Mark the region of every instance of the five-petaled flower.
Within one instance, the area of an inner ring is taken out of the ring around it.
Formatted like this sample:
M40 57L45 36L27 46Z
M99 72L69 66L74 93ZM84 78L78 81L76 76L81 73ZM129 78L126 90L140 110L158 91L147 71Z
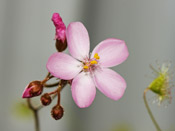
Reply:
M93 101L95 97L96 93L96 87L104 94L108 97L114 100L119 100L123 95L125 91L126 87L126 83L124 79L120 75L107 67L112 67L120 64L127 59L128 55L129 55L127 47L124 41L118 39L110 38L103 41L97 45L90 55L89 53L90 47L89 36L87 31L83 24L79 22L73 22L69 24L69 25L66 31L66 35L67 39L69 52L72 56L68 55L64 53L60 53L58 52L51 55L47 63L47 68L50 73L54 76L61 79L68 80L72 80L71 88L72 92L72 96L75 102L80 108L84 108L90 106Z

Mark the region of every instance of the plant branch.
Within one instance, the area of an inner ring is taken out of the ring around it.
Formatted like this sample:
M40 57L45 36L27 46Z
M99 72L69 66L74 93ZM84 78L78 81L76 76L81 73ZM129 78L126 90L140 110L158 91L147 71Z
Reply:
M49 87L47 88L52 87L58 86L59 82L58 80L58 82L51 84L44 84L44 87Z
M29 107L32 111L34 115L35 125L35 131L40 131L40 127L39 122L38 112L39 108L36 108L32 105L30 97L29 99L28 97L27 102Z
M149 91L149 88L146 88L144 91L144 92L143 96L145 105L149 115L150 115L151 119L157 130L157 131L161 131L161 130L153 115L150 109L147 101L146 96L147 91Z

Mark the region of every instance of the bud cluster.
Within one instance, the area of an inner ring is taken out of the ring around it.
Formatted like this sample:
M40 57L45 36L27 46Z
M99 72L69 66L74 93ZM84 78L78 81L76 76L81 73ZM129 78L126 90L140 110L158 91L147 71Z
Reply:
M58 87L55 91L48 93L44 93L40 98L40 100L43 106L47 106L51 104L52 100L51 95L55 95L56 96L57 94L58 98L57 105L52 108L51 113L52 117L56 120L61 119L64 113L63 107L60 104L60 92L63 86L64 87L67 83L67 81L65 80L60 80L59 85L58 83ZM47 76L48 78L46 78L42 81L32 81L31 83L27 85L26 89L25 89L22 97L25 98L29 98L39 96L43 91L44 86L46 86L43 82L43 81L46 82L46 80L50 80L48 79L50 76Z
M67 83L67 81L65 80L60 80L60 82L59 83L49 84L51 85L46 85L46 82L55 76L51 76L51 75L49 72L48 74L44 80L40 81L33 81L27 85L23 93L22 97L25 98L30 98L38 96L42 94L44 87L51 87L58 86L58 87L55 91L48 93L44 93L40 98L40 100L43 106L47 106L51 104L52 100L53 97L57 95L58 97L58 101L56 105L56 106L53 107L51 111L51 114L55 120L61 119L63 115L64 111L62 106L60 106L60 92L63 86L64 87ZM66 27L62 19L58 13L54 13L51 20L52 20L55 27L55 43L56 49L60 52L64 51L67 47L66 32ZM51 95L54 95L52 98Z

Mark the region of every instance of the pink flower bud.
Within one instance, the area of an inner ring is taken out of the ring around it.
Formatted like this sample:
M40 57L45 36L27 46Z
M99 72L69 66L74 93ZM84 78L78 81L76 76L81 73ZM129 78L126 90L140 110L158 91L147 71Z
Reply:
M41 94L43 90L43 86L41 82L42 81L34 81L32 82L26 86L26 87L23 93L22 98L29 98L40 95Z
M60 40L63 44L65 42L66 38L66 27L62 20L62 19L58 13L54 13L52 17L52 20L56 28L55 39Z

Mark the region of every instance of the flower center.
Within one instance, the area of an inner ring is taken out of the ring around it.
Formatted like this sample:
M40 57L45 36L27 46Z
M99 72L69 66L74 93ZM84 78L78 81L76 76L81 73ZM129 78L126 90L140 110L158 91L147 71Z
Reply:
M84 71L88 71L93 68L98 64L98 60L101 58L98 56L98 53L95 53L93 58L88 60L87 62L84 62L84 66L83 67Z

